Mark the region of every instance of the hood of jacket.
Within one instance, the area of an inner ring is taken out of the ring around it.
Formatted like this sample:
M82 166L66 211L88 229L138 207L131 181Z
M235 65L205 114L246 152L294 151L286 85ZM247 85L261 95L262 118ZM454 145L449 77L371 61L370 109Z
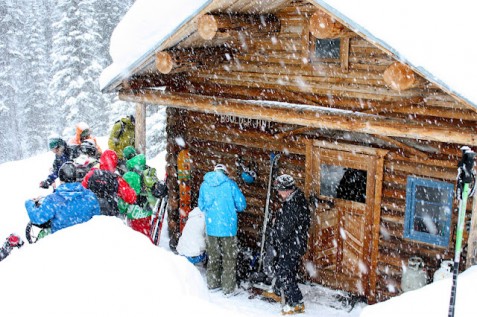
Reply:
M214 187L220 186L220 185L228 180L228 178L225 174L220 171L214 171L212 172L208 172L204 177L204 182L208 184L209 186Z
M128 171L133 171L139 173L143 172L146 168L146 159L144 154L139 154L135 156L127 161L126 164Z
M80 144L81 142L81 134L84 132L82 131L88 130L90 129L88 124L84 122L81 122L76 125L75 137L76 143L76 144Z
M129 171L131 172L126 172L123 176L123 178L137 194L139 194L141 190L141 176L134 172Z
M84 196L85 192L85 188L83 187L81 183L74 182L76 183L64 183L59 185L55 192L55 194L59 195L60 196L66 200L73 200Z
M107 149L102 154L100 158L100 169L103 170L107 170L113 172L115 172L117 165L118 161L118 157L115 151Z

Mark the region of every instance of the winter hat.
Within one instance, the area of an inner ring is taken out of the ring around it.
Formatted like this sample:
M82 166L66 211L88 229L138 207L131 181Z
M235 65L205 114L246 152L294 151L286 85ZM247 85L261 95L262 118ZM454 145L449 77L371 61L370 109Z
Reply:
M124 148L123 153L123 157L127 160L128 160L132 158L137 155L136 149L132 146L128 146Z
M274 182L274 186L276 190L281 191L291 190L295 188L295 181L293 177L287 174L284 174L277 177Z
M76 181L76 169L73 163L71 162L65 162L60 168L58 173L60 181L67 183L77 182Z
M216 166L215 164L214 171L220 171L227 175L228 173L228 171L225 165L221 164L217 164Z
M61 146L65 146L66 144L66 142L62 139L59 137L53 137L49 139L48 142L49 149L52 150Z

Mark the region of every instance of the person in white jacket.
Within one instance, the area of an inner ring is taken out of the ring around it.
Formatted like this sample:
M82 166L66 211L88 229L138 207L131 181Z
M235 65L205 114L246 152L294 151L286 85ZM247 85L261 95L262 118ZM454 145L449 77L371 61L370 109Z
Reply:
M186 257L191 263L196 264L201 262L205 260L206 256L205 229L205 217L203 212L198 208L200 207L196 207L189 213L187 221L184 227L176 249L179 254Z

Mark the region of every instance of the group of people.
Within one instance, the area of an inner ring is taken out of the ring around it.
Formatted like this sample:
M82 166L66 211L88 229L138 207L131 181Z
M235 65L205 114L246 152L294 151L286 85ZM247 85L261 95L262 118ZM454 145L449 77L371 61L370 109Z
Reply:
M83 122L76 125L76 135L67 142L60 137L55 136L50 138L48 144L50 149L55 155L51 172L46 179L39 184L41 188L50 188L59 177L60 183L53 193L42 199L30 199L25 202L26 209L32 224L46 228L47 233L53 233L64 228L87 221L95 215L117 216L126 219L130 227L145 234L149 237L150 219L160 185L154 169L146 165L145 155L137 153L134 147L134 116L129 116L116 122L111 132L108 145L114 149L101 150L88 125ZM125 169L118 170L120 163Z
M267 248L273 259L268 262L267 272L273 282L269 291L264 292L263 295L282 304L282 314L294 314L304 312L303 296L298 286L297 277L301 257L306 253L308 234L310 223L310 212L307 200L302 190L296 186L294 178L286 173L277 177L274 181L274 186L283 204L277 213L268 236ZM238 250L237 238L238 224L237 213L246 210L246 199L236 183L228 177L228 171L226 166L222 164L217 164L212 172L206 173L199 191L198 208L204 213L205 237L205 248L208 258L206 273L208 289L212 291L221 291L227 296L234 296L237 292L236 270Z

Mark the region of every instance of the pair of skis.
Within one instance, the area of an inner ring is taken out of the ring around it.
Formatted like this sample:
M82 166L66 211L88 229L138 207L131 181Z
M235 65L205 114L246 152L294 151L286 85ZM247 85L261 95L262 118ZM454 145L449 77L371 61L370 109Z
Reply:
M457 278L459 269L460 257L462 249L462 242L467 202L468 198L472 196L475 188L475 177L473 169L474 165L474 159L476 155L469 147L465 146L461 148L462 152L462 158L458 165L457 186L457 198L459 202L458 222L457 224L456 237L455 252L453 270L453 277L450 301L448 317L454 317L457 283ZM474 186L470 187L472 183Z
M160 237L166 210L167 210L168 200L168 195L164 196L164 197L157 199L154 209L154 213L152 214L151 223L150 237L152 242L157 246L159 245L160 241Z
M265 247L267 228L270 213L269 210L270 199L272 190L273 179L274 179L278 170L278 162L280 158L281 154L276 154L272 153L270 159L270 166L268 184L266 201L264 215L264 219L262 229L262 234L261 238L260 251L258 263L259 267L258 268L258 272L262 271L264 253L265 251L264 247Z

